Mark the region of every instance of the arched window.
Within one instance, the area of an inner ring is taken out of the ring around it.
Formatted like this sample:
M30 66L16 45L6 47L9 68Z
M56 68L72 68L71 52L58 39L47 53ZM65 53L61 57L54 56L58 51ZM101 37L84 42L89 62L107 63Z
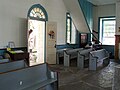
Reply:
M28 12L28 16L30 19L34 19L41 20L48 21L48 16L46 11L40 4L36 4L34 5L30 8Z
M34 5L29 9L28 14L28 46L29 58L30 66L42 63L44 63L46 59L46 21L48 21L48 16L46 11L40 4L36 4Z

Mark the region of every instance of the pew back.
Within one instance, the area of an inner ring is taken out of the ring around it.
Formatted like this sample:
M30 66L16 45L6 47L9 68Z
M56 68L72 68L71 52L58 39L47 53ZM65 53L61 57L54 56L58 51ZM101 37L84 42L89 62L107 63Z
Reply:
M78 48L74 49L66 50L67 55L68 54L72 54L77 53L77 51L83 50L83 48Z
M72 48L63 48L65 49L61 49L57 50L57 54L59 54L59 57L63 57L64 55L64 51L74 49Z
M0 64L0 73L5 72L12 70L20 69L21 68L27 67L27 65L25 61L26 60L18 60L20 61L16 61L3 63Z
M90 62L88 61L89 59L89 53L94 49L91 48L89 49L85 49L78 52L77 62L77 66L79 69L83 69L85 67L86 63L85 61ZM88 65L87 64L87 66L88 66Z
M98 65L99 67L101 64L104 65L108 65L110 60L109 59L109 53L104 49L99 50L90 52L89 66L89 70L96 70Z
M65 49L61 49L57 50L56 54L57 58L57 64L59 64L59 58L64 56L64 51L69 50L74 48L63 48Z
M79 48L75 49L69 50L64 51L64 66L70 66L70 59L72 59L77 58L78 52L79 51L83 50L83 48Z
M68 55L70 55L70 58L76 58L78 53L78 51L82 51L84 49L82 48L76 48L78 49L74 49L63 51Z
M104 49L99 50L93 51L92 50L91 55L94 57L96 57L98 62L107 57L109 57L109 53Z
M44 86L45 83L44 82L51 79L50 74L51 74L47 68L46 64L43 64L39 65L28 67L14 71L10 72L8 72L0 74L0 83L1 87L0 85L0 90L35 90L39 89L39 88ZM42 84L40 83L43 82ZM53 78L54 80L54 77Z
M90 49L86 49L79 51L79 54L85 56L85 58L87 58L88 60L89 54L93 49L91 47Z

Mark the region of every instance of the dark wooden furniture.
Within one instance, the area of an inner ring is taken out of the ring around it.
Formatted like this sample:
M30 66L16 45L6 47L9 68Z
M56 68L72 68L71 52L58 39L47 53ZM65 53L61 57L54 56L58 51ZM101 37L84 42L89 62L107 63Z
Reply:
M115 61L118 61L119 59L119 54L118 56L119 52L119 47L120 39L120 35L115 35Z
M18 53L12 53L8 51L7 52L10 56L11 60L15 61L18 60L26 59L26 60L29 66L29 53L28 52Z
M81 48L83 48L87 45L88 41L87 43L88 39L88 35L84 33L85 34L81 34L80 37L80 44Z

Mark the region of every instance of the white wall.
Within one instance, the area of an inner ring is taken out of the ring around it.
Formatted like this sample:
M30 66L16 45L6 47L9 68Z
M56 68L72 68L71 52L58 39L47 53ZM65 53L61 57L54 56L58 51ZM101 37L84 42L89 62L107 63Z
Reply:
M48 14L48 21L56 21L57 23L57 44L65 44L65 40L66 26L66 9L62 0L2 0L0 3L0 48L3 47L5 47L8 43L8 41L14 41L16 46L16 47L23 46L27 46L27 38L26 34L27 30L27 14L30 7L34 4L41 4L46 10Z
M85 19L81 8L79 4L78 0L69 0L69 3L68 0L63 0L63 1L65 4L67 8L67 9L70 13L73 21L78 31L82 33L89 33L89 29L87 25L87 23ZM73 7L72 8L72 6L73 6Z
M110 4L108 5L94 6L93 9L93 21L94 19L93 24L93 29L96 31L98 31L98 18L101 17L112 16L116 16L116 5L114 4Z
M48 21L53 21L57 22L57 45L61 44L65 44L66 34L66 11L67 13L66 8L62 0L45 0L46 2L45 8L48 13Z

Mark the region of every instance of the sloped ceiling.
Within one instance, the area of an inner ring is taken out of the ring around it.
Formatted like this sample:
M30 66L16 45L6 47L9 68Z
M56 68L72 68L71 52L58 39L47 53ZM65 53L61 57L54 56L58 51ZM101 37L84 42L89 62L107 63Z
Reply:
M115 2L120 0L87 0L90 2L95 5L101 5L112 4L117 3Z
M76 27L79 32L87 33L91 33L89 31L89 29L86 22L83 14L79 4L78 0L63 0L64 3L68 11L68 13L69 11L72 17L72 19Z

